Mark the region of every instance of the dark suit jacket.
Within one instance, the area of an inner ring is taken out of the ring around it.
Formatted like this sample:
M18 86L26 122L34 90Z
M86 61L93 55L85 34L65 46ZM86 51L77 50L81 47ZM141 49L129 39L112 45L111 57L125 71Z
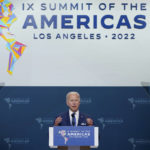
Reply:
M60 116L62 117L62 122L58 125L61 126L71 126L70 122L69 111L62 113L56 117L56 118ZM92 118L90 117L89 116L84 114L80 112L79 111L79 115L78 126L87 126L86 118L87 119L88 118Z

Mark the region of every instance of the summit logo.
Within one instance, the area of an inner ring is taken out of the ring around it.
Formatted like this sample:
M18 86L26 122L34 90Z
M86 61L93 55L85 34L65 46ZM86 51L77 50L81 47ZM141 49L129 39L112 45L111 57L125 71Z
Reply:
M15 105L25 105L30 104L30 98L15 98L8 97L4 98L4 101L8 104L9 110L11 110L14 104Z
M132 150L136 150L136 147L139 145L146 145L150 146L150 139L136 139L132 137L133 138L129 138L128 140L132 145Z
M29 138L24 137L26 138L12 138L8 137L3 139L7 144L8 146L8 150L11 150L12 148L12 146L19 145L25 145L30 143L30 142Z
M51 118L45 117L39 117L35 119L38 124L40 125L40 129L43 129L45 125L46 126L52 126L53 125L53 121L55 121Z
M137 106L138 105L150 105L150 99L148 98L136 98L130 97L132 98L128 98L128 100L131 104L132 106L132 108L134 111Z
M16 15L13 13L14 9L14 7L12 3L8 0L0 0L0 36L6 43L6 49L10 52L9 57L8 69L7 70L10 75L12 75L14 67L14 65L16 62L22 55L26 47L25 45L19 42L12 38L10 39L7 38L7 34L11 36L13 35L13 34L9 32L6 34L3 33L3 29L4 31L5 29L9 31L10 29L10 27L17 19Z
M98 122L102 125L102 129L103 129L107 126L118 125L120 125L124 123L124 120L122 119L108 118L100 117L102 118L98 118Z

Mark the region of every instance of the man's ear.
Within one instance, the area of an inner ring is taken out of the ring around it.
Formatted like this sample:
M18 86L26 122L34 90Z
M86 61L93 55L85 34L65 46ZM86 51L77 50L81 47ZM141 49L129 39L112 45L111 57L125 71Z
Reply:
M68 100L66 100L66 104L68 107Z

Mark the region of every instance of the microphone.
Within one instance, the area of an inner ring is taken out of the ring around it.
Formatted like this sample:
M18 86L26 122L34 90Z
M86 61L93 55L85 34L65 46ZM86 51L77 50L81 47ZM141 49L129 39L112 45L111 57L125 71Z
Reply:
M74 118L75 117L75 113L73 113L70 115Z

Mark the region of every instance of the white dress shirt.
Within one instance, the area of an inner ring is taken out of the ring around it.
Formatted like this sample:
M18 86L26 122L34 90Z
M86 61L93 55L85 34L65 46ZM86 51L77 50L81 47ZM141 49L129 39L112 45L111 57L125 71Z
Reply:
M78 124L79 118L79 111L78 109L75 113L76 125L75 126L79 125ZM71 116L74 112L69 109L70 124L72 125L72 116Z

